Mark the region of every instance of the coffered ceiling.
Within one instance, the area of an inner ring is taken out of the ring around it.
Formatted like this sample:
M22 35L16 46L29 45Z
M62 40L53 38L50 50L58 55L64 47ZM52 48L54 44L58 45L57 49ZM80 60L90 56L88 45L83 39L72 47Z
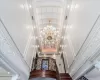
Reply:
M63 24L65 19L66 5L66 1L68 0L33 0L32 4L33 6L33 12L36 25L36 30L37 28L36 32L38 39L37 37L39 47L42 52L42 53L46 53L50 52L50 53L54 52L52 53L57 53L57 52L59 48L60 43L62 35L61 36L62 32Z

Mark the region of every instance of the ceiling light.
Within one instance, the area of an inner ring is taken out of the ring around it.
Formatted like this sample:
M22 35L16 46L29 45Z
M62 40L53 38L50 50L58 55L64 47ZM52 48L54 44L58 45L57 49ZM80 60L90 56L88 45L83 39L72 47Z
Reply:
M67 28L72 28L72 25L67 25Z
M39 45L36 46L39 48Z
M64 46L67 47L67 45Z
M29 5L29 9L30 8L33 6Z
M45 53L43 56L46 57Z
M34 38L37 39L37 37Z
M54 52L53 58L56 59L56 56Z
M65 37L62 36L61 38L63 39Z
M63 49L63 44L62 47Z
M10 72L7 73L10 74Z
M66 26L63 27L66 28Z
M33 29L33 26L31 25L25 25L27 29Z
M35 37L31 36L31 40L32 39Z
M24 8L24 4L21 4L20 6L23 10Z
M60 50L59 53L61 53Z
M36 48L39 46L35 45Z
M40 32L43 33L42 29Z
M100 70L100 62L98 61L96 61L95 68L98 68L96 69Z
M32 45L31 48L32 46L32 48L36 46Z
M27 26L25 27L28 29L31 27Z
M15 52L13 52L14 57L15 56Z
M72 26L71 24L69 28L72 28Z
M32 27L35 28L36 28L36 26Z
M70 9L71 11L74 10L75 7L76 6L72 4Z
M68 4L67 8L69 9L70 7Z
M40 53L39 51L38 53Z
M78 8L80 6L77 4L76 3L75 8Z

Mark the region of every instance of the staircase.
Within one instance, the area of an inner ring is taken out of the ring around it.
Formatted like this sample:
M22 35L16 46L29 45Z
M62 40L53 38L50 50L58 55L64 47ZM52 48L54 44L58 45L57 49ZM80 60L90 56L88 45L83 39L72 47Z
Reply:
M60 80L72 80L72 79L68 73L62 73L58 74L60 75Z

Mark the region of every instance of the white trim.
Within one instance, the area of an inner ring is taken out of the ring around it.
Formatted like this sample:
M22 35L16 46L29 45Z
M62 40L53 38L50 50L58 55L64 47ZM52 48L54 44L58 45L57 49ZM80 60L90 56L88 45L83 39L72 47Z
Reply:
M94 23L94 24L85 42L79 52L74 61L69 70L70 70L70 74L75 78L74 76L77 76L77 78L79 74L77 74L80 69L83 65L84 64L88 61L90 60L90 61L94 59L96 55L97 57L97 55L100 56L100 54L98 52L100 49L100 25L99 27L100 23L100 15L99 15L95 22Z
M72 42L69 36L67 38L69 45L69 46L73 55L73 59L74 59L76 55L74 49Z
M0 55L3 60L8 64L10 64L8 65L12 68L11 69L15 70L16 73L25 80L28 79L29 75L29 67L21 54L14 42L10 35L5 27L5 26L1 20L0 21L1 21L0 24L1 24L0 29L0 53L1 51ZM21 71L19 65L16 64L19 64L20 62L22 68L23 66L23 68ZM17 59L17 63L14 63L16 62ZM15 62L13 61L15 60ZM19 63L18 62L19 60Z
M24 56L25 59L27 54L27 53L30 47L30 45L33 35L32 36L33 32L33 29L32 32L31 32L28 40L25 48L23 56Z

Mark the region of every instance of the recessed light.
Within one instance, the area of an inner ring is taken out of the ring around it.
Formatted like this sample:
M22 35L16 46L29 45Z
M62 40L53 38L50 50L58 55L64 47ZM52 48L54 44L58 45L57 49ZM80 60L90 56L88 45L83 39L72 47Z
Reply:
M53 58L56 59L56 56L54 52Z
M10 72L7 73L10 74Z
M29 9L30 8L33 6L29 5Z
M70 7L68 4L67 8L69 9Z
M23 10L24 8L24 4L21 4L20 6Z
M77 4L76 3L75 8L78 8L80 6Z

